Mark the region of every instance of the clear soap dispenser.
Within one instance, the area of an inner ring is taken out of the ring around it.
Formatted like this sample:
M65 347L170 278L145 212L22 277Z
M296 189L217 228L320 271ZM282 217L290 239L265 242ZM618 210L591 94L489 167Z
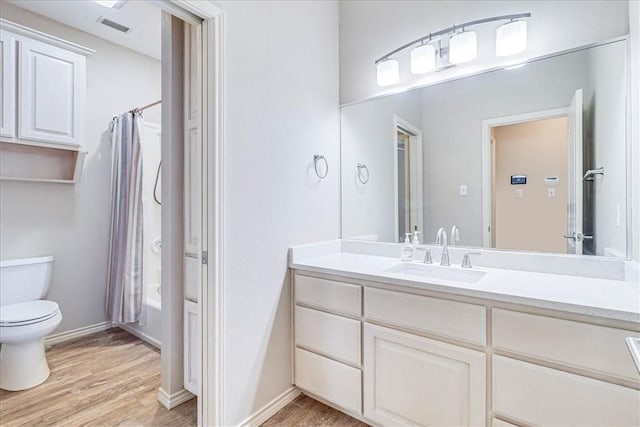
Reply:
M401 250L401 261L411 261L413 257L413 247L411 243L411 233L405 233L405 238L404 243Z
M412 244L416 245L420 244L420 236L421 232L417 231L417 229L413 232L412 243Z

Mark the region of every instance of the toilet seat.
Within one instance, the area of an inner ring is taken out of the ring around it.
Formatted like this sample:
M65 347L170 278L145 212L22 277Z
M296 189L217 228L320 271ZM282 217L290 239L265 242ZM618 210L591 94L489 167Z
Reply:
M10 305L0 306L0 327L12 327L28 325L43 322L56 316L59 312L59 308L58 304L52 301L44 300L34 300Z

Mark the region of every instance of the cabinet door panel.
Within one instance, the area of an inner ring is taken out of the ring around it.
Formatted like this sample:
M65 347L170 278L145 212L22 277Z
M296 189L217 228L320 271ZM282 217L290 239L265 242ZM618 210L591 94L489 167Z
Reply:
M365 327L364 400L365 417L383 425L458 426L485 425L485 357L483 353L404 333L368 324Z
M79 145L82 132L81 111L84 107L85 89L85 57L44 43L24 38L19 41L19 121L18 137L23 139Z
M295 383L300 388L350 411L361 414L361 371L357 369L299 348L295 352Z
M198 304L191 301L185 300L184 303L184 387L193 394L198 395L198 388L200 373L199 360L201 339L199 329Z
M16 64L15 49L15 38L11 34L4 31L0 31L0 70L1 74L0 79L0 136L7 137L15 137L16 90L15 85Z
M493 412L531 425L550 426L640 426L640 391L564 372L500 356L493 356Z

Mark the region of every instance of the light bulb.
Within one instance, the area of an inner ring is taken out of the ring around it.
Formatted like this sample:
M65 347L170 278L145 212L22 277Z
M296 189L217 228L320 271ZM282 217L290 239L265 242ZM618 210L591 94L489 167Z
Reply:
M511 21L497 28L496 33L496 56L510 56L525 51L527 47L527 25L526 21Z
M397 60L387 59L382 61L377 64L377 84L380 86L387 86L392 85L398 82L399 78L399 64Z
M433 45L428 44L424 44L416 47L412 50L410 55L411 63L411 72L414 74L422 74L431 71L435 69L436 62L435 57L435 49Z
M477 36L475 32L471 31L464 31L451 37L449 41L449 61L454 64L458 64L470 61L477 56Z

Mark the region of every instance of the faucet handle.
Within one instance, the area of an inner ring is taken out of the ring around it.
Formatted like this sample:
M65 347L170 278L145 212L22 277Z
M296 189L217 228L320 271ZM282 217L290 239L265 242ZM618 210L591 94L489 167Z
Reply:
M477 255L479 256L483 255L479 252L466 252L465 254L464 252L463 260L461 266L463 268L472 268L472 263L471 265L470 256L473 255Z
M431 264L433 263L432 258L431 251L428 247L425 252L423 263L427 264Z

